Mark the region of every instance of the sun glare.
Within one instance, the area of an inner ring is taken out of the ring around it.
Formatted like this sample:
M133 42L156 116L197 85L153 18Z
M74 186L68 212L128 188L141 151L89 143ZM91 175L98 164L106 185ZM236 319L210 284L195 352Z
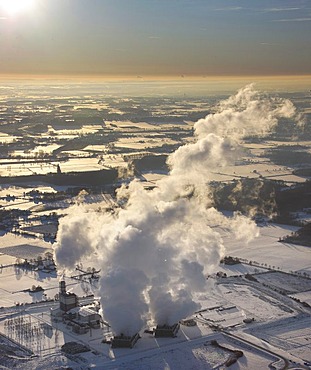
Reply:
M23 11L27 11L32 9L34 5L34 0L0 0L0 8L2 9L9 14L15 14L19 13Z

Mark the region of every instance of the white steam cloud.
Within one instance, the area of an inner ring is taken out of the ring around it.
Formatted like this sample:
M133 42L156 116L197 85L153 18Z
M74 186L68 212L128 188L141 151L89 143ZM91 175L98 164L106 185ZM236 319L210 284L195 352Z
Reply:
M208 185L210 173L215 169L233 162L239 155L239 144L246 134L259 135L266 133L274 127L279 117L293 117L295 113L294 106L288 100L272 99L262 96L250 85L242 89L235 95L220 103L216 112L198 121L195 125L196 142L181 147L169 156L168 163L171 169L169 176L158 182L158 187L151 191L146 191L140 182L134 180L127 188L121 187L118 192L118 197L126 200L126 204L113 215L89 212L82 206L76 207L60 224L55 254L58 265L69 269L92 254L96 253L101 270L100 293L103 314L115 333L133 334L141 329L150 319L159 324L172 324L194 312L199 307L193 298L193 293L206 290L206 275L215 270L224 252L223 241L215 225L231 230L234 237L243 238L247 241L257 235L256 225L246 217L237 214L232 218L227 218L210 206L211 202Z

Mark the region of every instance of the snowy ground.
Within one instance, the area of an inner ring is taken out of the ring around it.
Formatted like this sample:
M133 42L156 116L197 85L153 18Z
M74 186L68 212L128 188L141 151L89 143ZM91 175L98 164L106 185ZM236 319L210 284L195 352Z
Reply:
M266 350L262 350L253 346L242 340L232 338L226 335L225 334L212 334L207 337L181 341L177 338L172 339L165 343L160 343L154 348L147 351L140 348L138 343L148 339L141 338L134 349L123 349L120 357L110 360L103 356L96 356L93 351L70 357L62 356L59 350L59 339L51 337L51 342L54 341L54 348L51 347L46 350L42 348L42 343L34 342L34 347L41 348L41 352L46 352L46 354L35 359L29 363L17 368L30 369L44 369L48 367L66 366L70 366L74 369L84 369L88 368L121 370L122 369L135 370L192 369L200 369L204 370L215 369L226 369L225 362L232 355L228 350L216 347L211 344L211 340L216 340L220 345L232 350L239 350L243 352L243 356L233 365L229 368L234 370L241 369L268 369L270 365L279 363L285 365L280 356L273 354ZM39 337L48 336L49 330L38 323L36 324L40 332ZM47 354L50 350L54 350L54 355ZM71 361L74 357L75 361Z
M51 250L51 244L44 241L44 240L36 238L31 238L18 235L10 233L2 233L0 236L0 265L6 265L10 264L15 263L17 257L26 258L33 258L46 252Z
M311 307L311 290L308 291L307 291L300 293L294 294L290 294L290 296L298 299L303 302L305 302L309 304Z
M311 362L311 350L310 331L311 333L310 324L310 315L302 315L297 317L293 317L290 319L281 319L272 323L267 324L255 329L248 331L253 335L262 339L278 348L280 348L296 357L304 359L304 361Z
M159 147L163 145L171 145L178 144L178 141L173 140L165 138L166 137L161 138L157 138L153 139L141 137L137 137L135 138L123 138L117 141L115 145L117 147L122 148L126 148L142 150L148 150L148 148L155 148Z
M295 276L278 272L269 272L261 275L256 275L256 278L259 282L264 283L272 287L285 292L287 294L291 293L304 292L311 288L311 284L310 279L305 279L307 278Z
M298 176L292 174L293 169L283 166L276 165L268 161L268 159L253 159L249 160L249 159L243 164L231 166L228 166L220 168L219 172L214 172L211 176L211 181L230 181L234 179L245 178L264 178L272 180L282 180L286 183L296 183L305 182L305 178Z
M280 236L284 236L292 231L292 227L269 224L260 228L260 236L248 245L227 238L225 229L222 232L227 254L257 262L257 264L220 265L217 271L226 272L227 278L219 278L214 275L208 278L207 292L196 295L196 299L201 305L201 310L193 315L198 325L194 327L187 327L182 325L177 338L157 339L150 334L140 333L142 337L132 349L111 349L109 345L102 343L102 338L111 336L109 330L104 326L81 335L74 334L70 327L59 321L52 321L49 311L52 307L58 307L58 302L44 300L54 298L58 291L59 280L63 272L49 274L37 271L26 271L12 267L3 267L0 271L0 293L1 297L0 322L0 332L29 349L40 357L13 364L18 369L42 369L65 366L75 369L97 368L102 369L156 370L199 369L225 369L224 363L231 355L227 351L211 346L210 341L216 338L219 343L234 349L242 350L244 354L230 369L267 369L273 362L278 369L285 365L282 356L300 363L310 361L311 343L309 339L311 334L310 310L290 297L298 298L302 302L310 302L311 280L305 277L287 273L290 271L311 272L310 249L278 242ZM0 237L2 251L6 253L20 250L31 253L28 245L37 250L49 250L50 245L38 239L28 239L8 234ZM83 282L66 276L67 290L74 292L81 297L97 292L95 281L91 284L87 277ZM76 356L66 357L60 351L62 344L69 341L76 341L88 345L91 351ZM43 286L44 292L32 293L25 291L35 285ZM239 338L233 338L216 331L228 331ZM257 281L251 281L245 278L246 273L253 275ZM29 304L15 307L15 302ZM255 319L247 325L244 319Z
M182 343L178 345L174 344L167 345L167 348L161 347L148 354L143 358L130 358L135 356L130 356L124 360L120 359L114 363L107 367L100 367L98 368L120 369L137 370L148 369L152 370L173 369L196 369L200 370L219 369L225 369L224 363L230 356L229 352L211 345L211 340L216 339L218 343L229 348L242 350L244 355L235 366L229 367L233 369L263 369L268 368L269 364L275 362L278 358L266 353L249 349L243 342L233 343L228 337L220 334L213 334L206 338L202 338L195 340Z
M223 237L227 255L231 255L237 257L245 258L252 261L256 261L260 264L265 264L269 266L282 269L284 271L290 271L311 272L311 248L287 243L279 242L279 238L297 230L297 228L285 225L268 224L259 228L260 236L251 241L250 243L246 244L239 241L230 239L224 231Z
M59 281L62 277L66 282L67 290L76 294L79 296L85 296L91 294L95 291L96 281L91 282L86 278L83 280L77 280L63 275L62 272L57 273L55 272L46 273L41 271L31 271L13 266L0 268L0 288L1 302L0 306L9 307L14 306L15 302L24 303L28 303L41 301L43 299L54 299L55 295L59 292ZM43 292L33 293L23 290L31 289L33 285L40 285L44 290ZM8 285L8 281L11 283Z

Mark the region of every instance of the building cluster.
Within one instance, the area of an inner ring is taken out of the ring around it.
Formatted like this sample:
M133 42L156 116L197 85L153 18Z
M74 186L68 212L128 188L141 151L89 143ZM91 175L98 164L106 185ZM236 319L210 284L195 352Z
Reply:
M76 294L66 291L66 284L64 280L61 280L59 286L59 308L51 310L52 317L56 320L60 318L67 324L72 327L73 332L80 334L84 334L88 332L92 328L96 329L100 328L100 324L102 320L101 316L98 312L98 307L93 305L85 306L79 306L78 298Z
M151 334L156 338L160 338L163 337L168 338L172 338L176 337L180 327L180 323L176 323L172 325L157 325L155 329L151 331L147 330L144 332ZM114 336L111 341L111 347L114 348L133 348L133 347L136 343L140 337L138 333L134 334L136 335L130 336L126 336L122 334L118 336Z
M66 291L66 284L64 280L61 280L59 284L59 307L51 310L51 315L54 320L61 320L71 327L73 332L79 334L84 334L93 328L94 329L100 328L101 323L104 323L100 314L98 313L99 307L94 305L82 306L79 305L77 294ZM139 332L132 336L123 335L125 334L116 335L109 341L104 341L102 342L110 343L112 348L132 348L140 338ZM151 331L145 331L151 334L156 338L166 337L167 338L172 338L176 337L180 327L180 323L176 323L173 325L157 325L156 328Z

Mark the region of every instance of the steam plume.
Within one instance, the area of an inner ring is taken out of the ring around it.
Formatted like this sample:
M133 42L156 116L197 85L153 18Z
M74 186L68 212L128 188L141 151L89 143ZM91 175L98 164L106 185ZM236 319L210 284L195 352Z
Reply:
M224 248L222 238L214 226L219 225L231 231L234 236L249 240L257 234L256 225L250 220L238 214L229 219L210 206L211 202L208 186L211 172L215 169L230 163L239 157L239 145L246 134L261 135L269 131L276 125L278 118L283 116L290 117L296 113L290 101L278 99L269 99L260 95L250 84L242 89L235 95L220 103L216 112L198 121L195 125L196 142L181 147L169 156L170 175L158 182L158 187L151 191L145 191L141 183L137 181L131 182L128 188L121 187L118 192L118 197L126 200L125 206L112 215L87 212L82 205L61 221L55 253L58 265L69 269L92 253L97 253L102 275L100 282L100 292L103 314L115 333L133 334L138 331L151 319L160 324L172 324L192 313L199 307L193 299L193 293L206 290L206 274L214 271L224 253Z

